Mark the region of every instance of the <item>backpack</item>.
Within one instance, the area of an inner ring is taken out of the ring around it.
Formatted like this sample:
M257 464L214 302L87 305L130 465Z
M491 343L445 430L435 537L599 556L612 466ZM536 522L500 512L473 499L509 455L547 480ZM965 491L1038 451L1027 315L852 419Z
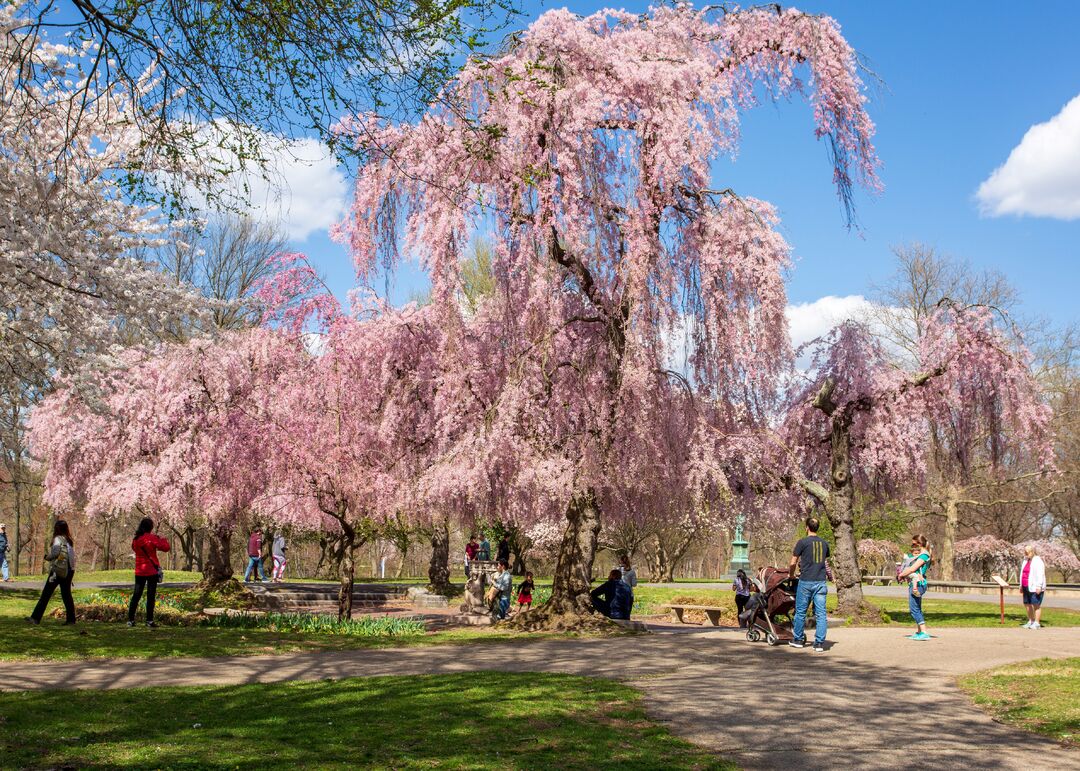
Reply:
M70 570L68 552L69 545L65 542L62 546L56 558L50 562L50 572L58 579L66 578Z

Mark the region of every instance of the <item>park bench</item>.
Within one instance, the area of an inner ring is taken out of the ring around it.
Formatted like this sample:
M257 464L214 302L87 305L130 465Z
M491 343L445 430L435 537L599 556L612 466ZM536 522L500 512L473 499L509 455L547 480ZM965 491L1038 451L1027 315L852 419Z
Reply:
M672 612L674 619L680 623L684 623L683 618L685 610L699 610L705 612L710 622L714 626L720 626L720 619L725 608L714 606L710 606L686 604L672 604L668 606Z

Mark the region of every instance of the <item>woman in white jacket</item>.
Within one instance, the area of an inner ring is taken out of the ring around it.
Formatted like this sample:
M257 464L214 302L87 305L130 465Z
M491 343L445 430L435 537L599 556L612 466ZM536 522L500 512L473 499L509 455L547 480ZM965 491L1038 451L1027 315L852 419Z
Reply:
M1027 544L1024 548L1025 556L1020 568L1020 581L1023 598L1029 621L1022 626L1031 629L1040 629L1041 606L1046 586L1045 566L1041 557L1037 556L1034 546Z

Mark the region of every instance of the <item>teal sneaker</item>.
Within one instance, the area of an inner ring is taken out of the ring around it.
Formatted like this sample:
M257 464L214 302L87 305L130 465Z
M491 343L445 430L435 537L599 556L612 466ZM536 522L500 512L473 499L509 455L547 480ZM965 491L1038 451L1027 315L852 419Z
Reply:
M932 639L932 636L925 632L918 632L911 636L910 640L911 639L919 641L923 641Z

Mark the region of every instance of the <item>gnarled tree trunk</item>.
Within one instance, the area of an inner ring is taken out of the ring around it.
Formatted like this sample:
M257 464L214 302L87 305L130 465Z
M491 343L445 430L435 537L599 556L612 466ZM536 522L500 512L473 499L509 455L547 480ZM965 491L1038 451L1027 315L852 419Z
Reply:
M214 584L220 584L228 582L234 575L231 563L230 553L232 530L231 525L218 524L209 526L209 553L202 572L203 578L203 583Z
M838 613L845 615L856 613L864 603L854 530L854 491L851 477L850 454L850 435L851 415L845 411L833 417L831 435L830 491L827 509L835 540L835 552L833 559L838 600Z
M351 619L353 606L353 594L355 567L356 531L343 517L339 517L339 522L342 528L341 545L341 558L339 567L340 583L338 601L338 620Z
M592 490L572 498L567 510L567 526L561 544L553 579L552 596L547 604L551 613L559 614L588 612L591 607L590 593L592 581L592 570L601 523L600 513Z
M449 542L449 528L447 520L443 520L434 524L430 540L432 548L432 553L429 563L428 573L430 590L439 593L446 593L450 587Z

